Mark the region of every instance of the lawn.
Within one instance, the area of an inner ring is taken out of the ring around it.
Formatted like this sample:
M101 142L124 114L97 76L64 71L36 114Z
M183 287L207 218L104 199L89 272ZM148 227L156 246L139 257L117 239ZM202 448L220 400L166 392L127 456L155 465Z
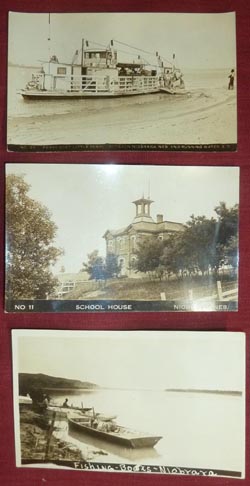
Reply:
M166 301L189 300L192 294L192 299L199 299L208 297L217 294L217 283L215 278L211 276L200 277L200 276L195 278L187 277L180 279L162 280L162 281L145 278L132 279L130 278L119 278L97 283L95 291L83 291L80 286L69 294L65 295L66 300L74 299L87 300L122 300L157 301L161 300L161 294L165 293ZM223 292L237 288L237 280L228 278L221 282Z

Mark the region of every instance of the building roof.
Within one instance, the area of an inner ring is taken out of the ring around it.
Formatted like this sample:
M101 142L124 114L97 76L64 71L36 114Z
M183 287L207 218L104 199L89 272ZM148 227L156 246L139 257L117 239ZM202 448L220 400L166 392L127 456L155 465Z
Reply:
M157 231L162 231L160 230L167 231L184 231L185 227L185 225L181 223L170 221L165 221L157 223Z
M110 230L108 229L103 236L104 238L109 234L111 234L113 236L118 236L122 234L126 233L131 225L124 227L117 230Z
M117 230L107 230L103 236L105 238L109 234L114 237L122 235L126 233L131 229L133 229L137 232L148 232L152 233L171 232L180 232L184 231L185 226L184 224L170 221L156 222L143 220L145 221L140 221L134 222L127 226L128 227L121 228Z
M144 203L150 204L154 202L154 201L149 198L145 198L143 195L142 197L134 201L133 200L133 204L137 204Z

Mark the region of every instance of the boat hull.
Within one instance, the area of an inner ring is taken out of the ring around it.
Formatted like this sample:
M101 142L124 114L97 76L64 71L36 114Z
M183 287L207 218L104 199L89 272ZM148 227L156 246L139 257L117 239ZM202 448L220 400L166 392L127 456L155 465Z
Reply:
M142 92L137 91L122 93L123 92L117 93L112 93L104 92L94 93L72 92L59 92L29 91L25 91L25 90L20 93L25 100L54 100L77 99L92 99L115 98L119 98L153 94L159 93L160 91L158 88L157 90Z
M88 407L89 408L71 407L65 407L58 405L53 404L55 405L49 405L46 410L46 415L50 417L52 417L55 413L56 415L56 419L58 420L63 419L67 419L69 413L73 414L72 413L72 412L85 414L92 410L92 408Z
M137 435L126 437L121 434L109 432L104 432L89 426L68 417L69 430L75 430L84 434L86 434L104 441L111 442L118 445L133 449L140 448L145 448L154 447L156 444L162 437L158 436L143 436ZM125 430L125 428L122 429Z

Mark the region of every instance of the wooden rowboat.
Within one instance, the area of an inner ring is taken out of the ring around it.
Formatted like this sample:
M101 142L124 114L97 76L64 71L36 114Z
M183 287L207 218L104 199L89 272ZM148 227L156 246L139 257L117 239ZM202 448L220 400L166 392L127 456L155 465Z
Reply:
M139 448L145 448L154 447L158 441L163 437L160 436L153 436L124 427L116 424L112 424L112 430L108 431L105 431L100 428L101 422L95 426L91 425L91 420L87 417L72 417L68 416L69 430L76 430L88 435L101 439L101 440L111 442L125 447L134 449Z

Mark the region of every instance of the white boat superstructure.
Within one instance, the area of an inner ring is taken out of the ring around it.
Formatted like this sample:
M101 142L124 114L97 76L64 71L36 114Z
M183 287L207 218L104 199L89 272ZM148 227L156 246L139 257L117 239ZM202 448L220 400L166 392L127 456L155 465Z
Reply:
M32 73L32 78L21 92L24 98L38 99L59 98L80 98L103 97L117 97L156 93L161 91L171 93L169 94L185 93L185 88L181 71L172 64L165 67L158 53L154 65L150 66L141 60L139 55L138 60L131 62L118 62L118 56L117 52L113 47L113 40L106 49L94 49L86 48L83 41L81 52L81 61L79 64L79 51L76 52L71 64L63 63L59 62L57 56L53 55L48 62L43 62L40 72Z

